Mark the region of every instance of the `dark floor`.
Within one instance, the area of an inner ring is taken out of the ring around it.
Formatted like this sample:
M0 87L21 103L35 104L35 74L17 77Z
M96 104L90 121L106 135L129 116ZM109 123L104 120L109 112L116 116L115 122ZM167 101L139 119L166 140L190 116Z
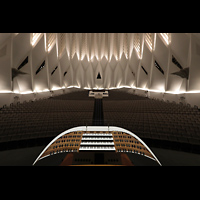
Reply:
M40 146L36 147L33 147L21 149L2 151L0 151L0 166L31 166L37 157L41 152L45 146ZM151 148L154 153L157 157L163 166L200 166L200 154L196 154L184 152L165 149L155 148ZM55 160L55 167L59 163L61 163L59 159L63 159L63 156L60 154ZM53 163L49 163L50 166Z

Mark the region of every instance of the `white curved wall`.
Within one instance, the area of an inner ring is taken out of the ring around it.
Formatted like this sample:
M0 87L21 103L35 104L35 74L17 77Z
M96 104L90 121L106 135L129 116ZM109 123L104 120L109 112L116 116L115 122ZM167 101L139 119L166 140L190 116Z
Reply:
M153 34L152 41L152 48L151 50L145 41L145 33L140 33L139 37L134 33L56 33L55 42L52 42L52 47L47 49L47 34L45 33L36 35L33 42L33 37L32 33L0 33L0 93L19 95L29 93L45 92L48 96L51 90L56 90L74 86L80 88L87 89L92 88L99 89L104 88L108 89L119 88L126 86L136 89L136 93L144 94L148 89L148 96L166 100L172 100L179 101L180 96L185 96L187 103L195 104L200 106L197 100L191 100L194 93L196 98L200 92L200 70L199 66L200 60L200 34L196 33L172 33L167 43L159 33ZM170 74L180 70L172 61L172 54L184 68L189 67L189 79ZM17 68L20 64L28 55L30 61L20 70L28 74L25 75L19 75L12 80L12 68ZM155 59L164 70L164 76L154 65ZM45 66L36 76L35 72L45 59ZM57 65L59 67L52 76L51 73ZM145 74L141 67L142 65L149 74ZM101 79L96 78L99 71L101 75ZM1 101L1 106L6 101ZM67 70L67 75L63 75Z

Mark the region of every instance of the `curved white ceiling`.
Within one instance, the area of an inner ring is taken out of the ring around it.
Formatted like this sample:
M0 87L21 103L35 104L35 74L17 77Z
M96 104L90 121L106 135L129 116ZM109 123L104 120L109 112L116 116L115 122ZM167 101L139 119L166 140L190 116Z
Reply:
M47 91L70 87L75 87L87 89L93 88L98 89L104 88L107 89L129 87L153 91L175 93L200 92L200 70L199 66L200 60L200 34L196 33L97 33L0 33L0 92L5 92L26 93ZM96 79L100 72L101 79ZM14 77L11 72L15 72Z

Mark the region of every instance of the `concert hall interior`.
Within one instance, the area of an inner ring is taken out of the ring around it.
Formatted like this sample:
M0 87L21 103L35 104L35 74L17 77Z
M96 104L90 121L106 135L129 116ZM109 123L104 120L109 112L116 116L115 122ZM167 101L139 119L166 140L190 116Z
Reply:
M200 33L0 33L0 165L15 166L134 166L200 166L200 70L199 66L200 60Z

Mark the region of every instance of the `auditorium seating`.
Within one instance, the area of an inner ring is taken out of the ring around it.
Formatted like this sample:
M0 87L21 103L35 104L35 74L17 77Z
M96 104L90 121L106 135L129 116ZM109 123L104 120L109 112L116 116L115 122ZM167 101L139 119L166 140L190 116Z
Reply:
M130 94L125 90L111 90L108 97L102 99L103 107L104 125L117 126L124 128L131 131L140 137L145 141L150 140L195 145L200 145L200 112L197 107L192 107L185 105L149 99L145 97ZM88 125L92 125L93 120L94 98L88 97L88 91L82 91L78 90L73 92L50 98L27 102L22 103L8 107L5 107L0 110L0 144L7 142L18 141L23 141L41 138L52 138L64 131L75 126Z
M109 95L115 97L111 99L107 98L103 103L105 124L120 126L125 128L135 133L142 138L148 138L152 139L168 141L200 145L200 113L197 107L193 108L180 104L171 103L162 101L149 99L145 97L139 97L140 99L139 101L138 96L130 94L124 92L119 95L119 91L110 91ZM120 96L121 101L116 97Z
M88 98L88 91L83 91L79 92L75 92L62 95L47 99L39 100L32 102L26 102L8 107L2 108L0 111L0 143L5 142L24 140L28 140L36 138L54 137L64 131L75 126L83 125L87 124L92 126L93 108L94 106L93 99Z

